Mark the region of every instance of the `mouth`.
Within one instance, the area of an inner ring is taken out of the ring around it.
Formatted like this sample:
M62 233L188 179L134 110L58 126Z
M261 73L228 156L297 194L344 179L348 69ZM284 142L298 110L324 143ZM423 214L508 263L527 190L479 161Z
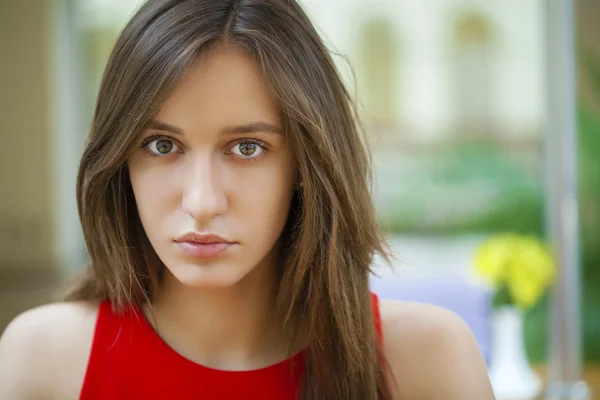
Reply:
M218 257L224 253L237 243L225 239L220 236L211 234L205 235L192 232L181 236L174 241L177 246L183 253L189 257L201 259L209 259Z

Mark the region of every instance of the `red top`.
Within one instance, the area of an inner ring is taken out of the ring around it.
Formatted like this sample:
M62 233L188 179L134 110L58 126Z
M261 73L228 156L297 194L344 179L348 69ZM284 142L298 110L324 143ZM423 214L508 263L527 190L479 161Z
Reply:
M82 400L132 400L175 399L179 400L192 399L250 399L273 400L297 399L299 395L299 385L304 367L303 355L300 353L279 363L258 370L242 371L226 371L209 368L193 362L178 354L161 339L137 308L132 308L121 315L113 314L109 303L105 301L100 306L91 353L80 398ZM382 337L377 296L373 294L372 301L378 335Z

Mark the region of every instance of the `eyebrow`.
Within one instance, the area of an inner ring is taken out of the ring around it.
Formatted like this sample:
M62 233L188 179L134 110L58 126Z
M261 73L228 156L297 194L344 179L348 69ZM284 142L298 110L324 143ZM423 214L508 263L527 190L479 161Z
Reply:
M220 134L223 135L247 134L261 132L266 132L278 134L282 134L283 132L281 128L273 124L261 121L257 121L246 124L227 127L221 130ZM172 133L180 135L184 135L183 130L177 127L155 119L153 119L150 123L148 128Z

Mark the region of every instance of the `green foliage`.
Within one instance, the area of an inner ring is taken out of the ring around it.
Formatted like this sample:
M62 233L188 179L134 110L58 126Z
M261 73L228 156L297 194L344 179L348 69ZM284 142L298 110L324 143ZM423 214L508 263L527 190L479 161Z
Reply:
M496 307L506 306L510 306L514 305L509 289L507 285L504 285L498 289L496 293L493 297L493 306Z
M596 116L585 107L581 107L579 114L579 142L580 198L582 266L583 297L582 295L584 353L586 360L600 362L600 308L600 159L600 123ZM596 63L596 89L600 98L600 66Z
M547 333L549 328L548 310L549 296L545 295L538 304L528 311L524 322L525 340L525 344L529 360L534 363L539 363L547 359L548 337Z
M404 194L380 214L381 227L390 232L399 233L407 232L420 234L451 235L487 232L498 233L509 231L526 234L542 234L544 225L543 201L544 195L538 171L524 171L515 161L509 151L498 147L495 143L479 141L475 143L463 142L456 142L446 147L444 151L418 163L419 177L413 182L409 182L411 192Z
M579 176L581 237L581 253L583 290L582 295L582 326L584 353L584 357L586 361L600 362L600 307L600 116L594 114L589 106L582 104L578 112ZM596 99L600 100L600 58L590 51L581 53L581 60L589 75L592 89Z

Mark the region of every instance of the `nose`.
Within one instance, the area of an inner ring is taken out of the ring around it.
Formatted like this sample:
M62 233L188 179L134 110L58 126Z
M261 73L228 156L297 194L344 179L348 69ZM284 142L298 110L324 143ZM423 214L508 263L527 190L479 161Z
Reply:
M224 191L220 171L216 161L209 156L198 157L189 165L184 166L187 170L182 199L182 210L198 221L208 221L219 215L223 214L227 211L228 203L226 195Z

